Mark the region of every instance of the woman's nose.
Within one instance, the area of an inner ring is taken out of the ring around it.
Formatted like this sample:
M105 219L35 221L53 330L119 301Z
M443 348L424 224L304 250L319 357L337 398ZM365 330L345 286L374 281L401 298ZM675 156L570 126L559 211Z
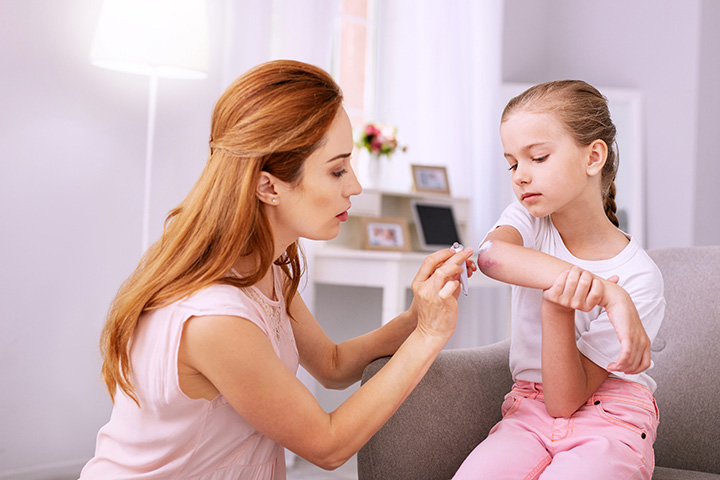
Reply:
M348 197L354 195L359 195L362 191L362 187L358 180L354 170L351 166L349 166L347 175L348 179L348 184L346 188L346 194Z

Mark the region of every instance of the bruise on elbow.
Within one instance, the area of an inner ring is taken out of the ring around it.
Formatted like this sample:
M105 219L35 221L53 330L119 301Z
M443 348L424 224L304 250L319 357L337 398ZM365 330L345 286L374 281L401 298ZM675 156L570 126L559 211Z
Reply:
M487 275L500 265L499 264L493 255L492 251L493 245L491 241L487 240L480 245L478 250L477 263L478 267L483 273Z

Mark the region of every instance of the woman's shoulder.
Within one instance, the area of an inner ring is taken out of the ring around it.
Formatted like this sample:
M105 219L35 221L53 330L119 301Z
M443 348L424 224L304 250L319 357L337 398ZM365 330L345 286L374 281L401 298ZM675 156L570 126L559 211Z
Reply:
M180 300L173 305L173 309L186 311L195 316L206 315L230 315L247 317L249 315L255 316L255 311L254 304L241 289L232 285L224 284L213 284L197 291Z

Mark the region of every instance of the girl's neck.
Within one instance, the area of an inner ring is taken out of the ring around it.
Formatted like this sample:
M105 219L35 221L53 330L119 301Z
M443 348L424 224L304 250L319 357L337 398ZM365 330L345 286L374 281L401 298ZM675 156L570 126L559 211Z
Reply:
M628 239L607 217L602 208L590 211L558 212L551 215L552 223L558 231L566 247L575 257L586 260L603 260L612 258L619 254L629 243Z

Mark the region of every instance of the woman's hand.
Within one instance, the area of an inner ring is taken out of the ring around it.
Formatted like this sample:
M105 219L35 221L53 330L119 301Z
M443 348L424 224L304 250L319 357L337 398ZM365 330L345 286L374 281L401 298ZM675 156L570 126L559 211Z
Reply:
M425 259L411 285L414 295L413 301L409 311L416 316L418 330L429 336L439 338L445 341L452 335L456 327L457 315L457 298L459 294L459 279L463 268L467 269L469 277L476 269L475 263L469 260L473 252L472 248L467 248L455 254L451 249L444 249L431 254Z

